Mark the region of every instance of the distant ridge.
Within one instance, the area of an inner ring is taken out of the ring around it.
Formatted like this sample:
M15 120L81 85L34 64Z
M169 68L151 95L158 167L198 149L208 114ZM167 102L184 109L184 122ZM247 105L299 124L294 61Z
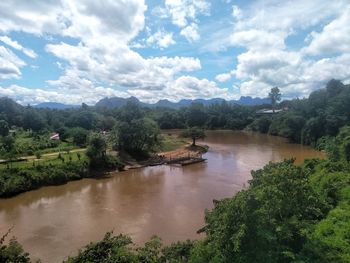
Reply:
M189 106L193 103L200 103L206 106L219 103L226 102L230 104L247 105L255 105L270 104L270 98L253 98L249 96L243 96L238 100L233 100L227 101L221 98L215 98L206 100L204 99L197 99L193 100L189 99L183 99L177 102L172 102L166 99L160 100L156 103L152 104L139 101L136 97L123 98L117 97L106 98L102 99L95 104L96 107L113 108L118 108L124 106L129 100L140 105L140 106L153 108L155 107L159 107L177 109Z
M60 103L54 102L45 102L32 106L35 108L39 108L56 109L63 109L78 108L82 106L78 105L72 105Z

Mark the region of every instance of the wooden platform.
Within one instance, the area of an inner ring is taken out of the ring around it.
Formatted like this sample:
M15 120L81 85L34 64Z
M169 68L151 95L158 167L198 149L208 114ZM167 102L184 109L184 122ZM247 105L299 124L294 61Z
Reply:
M197 157L180 157L182 158L177 158L169 160L166 164L173 165L177 165L184 166L197 163L206 161L206 159Z
M185 166L187 165L203 162L207 160L203 158L194 158L180 162L181 166Z

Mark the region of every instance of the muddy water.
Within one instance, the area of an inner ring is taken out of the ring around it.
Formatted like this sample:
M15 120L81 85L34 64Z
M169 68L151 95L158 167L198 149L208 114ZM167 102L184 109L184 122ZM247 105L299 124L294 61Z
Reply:
M40 258L44 262L60 262L69 255L74 255L78 249L90 241L99 240L106 231L114 230L115 233L123 233L131 235L136 243L140 244L156 233L167 243L179 240L200 238L196 231L204 225L204 210L212 208L212 200L231 196L245 186L250 178L250 171L261 167L270 161L276 161L295 156L297 162L302 162L305 158L322 157L321 153L310 148L288 143L283 139L266 135L227 131L207 132L205 143L211 147L205 157L208 162L187 166L182 168L167 166L151 167L119 173L108 179L86 179L69 183L61 186L46 187L11 198L0 200L0 233L4 233L9 227L14 226L12 233L31 255L33 259Z

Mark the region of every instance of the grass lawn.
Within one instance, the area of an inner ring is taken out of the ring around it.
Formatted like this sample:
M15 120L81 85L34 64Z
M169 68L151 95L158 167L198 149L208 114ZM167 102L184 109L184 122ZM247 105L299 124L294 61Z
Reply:
M172 151L181 148L185 146L189 143L189 140L184 138L178 137L180 136L176 134L166 133L162 133L162 143L159 150L163 152L168 151Z
M0 164L0 169L7 169L8 165L12 168L28 168L33 166L37 164L50 164L54 165L72 161L72 162L77 161L79 160L78 156L80 153L80 159L83 160L87 160L87 158L85 154L86 149L77 149L79 150L74 150L71 152L60 152L62 159L58 159L59 152L47 154L42 155L40 159L36 159L36 157L34 156L30 156L26 157L27 161L18 162L14 162L7 164Z

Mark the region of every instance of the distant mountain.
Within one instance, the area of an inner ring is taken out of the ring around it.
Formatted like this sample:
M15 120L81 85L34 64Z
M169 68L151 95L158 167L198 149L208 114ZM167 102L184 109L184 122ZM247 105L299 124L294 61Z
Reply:
M97 107L114 108L118 108L124 106L129 100L140 105L140 106L153 108L156 107L160 107L178 109L182 107L186 107L191 105L193 103L200 103L206 106L219 103L225 102L233 104L244 105L255 105L270 104L270 98L253 98L249 96L242 96L239 100L235 100L227 101L221 98L207 99L209 100L201 99L197 99L193 100L187 99L183 99L177 102L172 102L168 100L164 99L165 100L160 100L156 103L152 104L140 102L136 97L124 98L117 97L107 98L102 99L94 105Z
M135 97L123 98L117 97L114 97L110 98L106 98L102 99L95 104L96 107L114 108L118 108L124 106L128 101L136 103L142 106L143 106L147 107L149 104L141 102Z
M78 108L82 106L78 105L70 105L61 103L53 102L45 102L32 106L35 108L39 108L56 109L63 109Z
M271 99L269 98L258 98L260 97L253 98L249 96L241 96L239 100L235 101L231 101L241 105L256 105L271 104Z

